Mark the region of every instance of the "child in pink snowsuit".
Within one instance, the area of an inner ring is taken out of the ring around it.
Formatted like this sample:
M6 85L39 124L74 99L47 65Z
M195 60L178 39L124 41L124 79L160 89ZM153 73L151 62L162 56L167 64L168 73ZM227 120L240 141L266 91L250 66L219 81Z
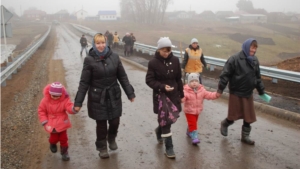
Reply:
M198 138L197 128L197 124L198 118L203 109L203 99L212 100L219 98L220 94L216 92L210 92L206 91L204 87L199 82L199 74L195 73L192 73L188 75L188 84L184 86L184 95L185 97L181 100L184 104L184 113L185 113L188 125L187 133L186 133L192 140L192 144L196 145L197 144L201 142Z
M60 142L60 146L61 150L62 160L67 161L70 159L68 152L68 144L67 129L71 127L71 124L67 112L70 114L77 114L73 109L73 105L68 94L63 86L60 82L53 82L55 83L49 84L45 87L43 92L44 96L39 105L38 110L38 114L39 120L44 127L44 128L50 135L49 139L51 152L56 153L57 151L57 143Z

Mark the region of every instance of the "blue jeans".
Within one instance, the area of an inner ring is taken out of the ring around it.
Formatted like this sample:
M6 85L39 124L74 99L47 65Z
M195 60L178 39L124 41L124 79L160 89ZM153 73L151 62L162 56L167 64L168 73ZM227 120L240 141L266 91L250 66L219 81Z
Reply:
M84 49L85 49L86 55L88 55L87 47L85 46L81 46L81 50L80 53L81 55Z

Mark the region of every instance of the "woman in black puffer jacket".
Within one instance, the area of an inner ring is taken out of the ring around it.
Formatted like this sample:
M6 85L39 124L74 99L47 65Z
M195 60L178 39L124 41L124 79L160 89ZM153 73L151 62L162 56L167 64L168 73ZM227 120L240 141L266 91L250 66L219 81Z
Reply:
M110 150L115 150L118 148L115 140L119 125L120 117L122 114L122 107L120 83L128 98L132 102L134 101L135 95L132 85L130 84L126 73L118 55L112 52L111 48L106 45L106 38L101 34L99 33L94 36L92 46L87 57L85 58L83 68L79 85L74 104L75 111L79 111L82 106L86 93L88 92L88 102L87 104L89 117L96 120L97 125L96 129L97 137L95 144L101 158L108 158L109 156L107 149L107 142L108 140ZM107 120L109 124L109 127L107 131Z

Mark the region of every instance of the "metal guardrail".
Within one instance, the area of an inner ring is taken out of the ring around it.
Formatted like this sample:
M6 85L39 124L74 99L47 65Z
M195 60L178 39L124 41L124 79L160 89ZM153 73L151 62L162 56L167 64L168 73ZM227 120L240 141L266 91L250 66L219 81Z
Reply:
M264 66L260 66L261 74L261 75L269 77L271 77L273 83L277 83L277 79L280 79L295 82L300 83L300 73L298 72L283 70ZM154 46L147 45L139 43L135 43L133 47L137 50L135 51L140 51L143 53L147 53L150 55L154 55L155 52L157 48ZM213 71L214 70L214 66L218 66L223 67L225 64L227 60L213 57L209 56L205 56L205 59L207 63L211 65L209 70ZM73 27L80 31L89 35L93 36L98 32L91 30L84 29L81 25L80 27L75 24L72 24ZM182 55L180 51L172 50L172 52L176 57L181 58L181 54L183 57L184 53L182 53Z
M7 68L6 66L4 70L1 70L1 86L6 86L6 81L7 79L11 79L12 74L16 74L17 73L17 69L21 67L32 55L43 43L47 36L48 36L51 29L51 26L49 26L48 30L40 39L30 46L23 52L13 59L13 62L11 62L7 63Z

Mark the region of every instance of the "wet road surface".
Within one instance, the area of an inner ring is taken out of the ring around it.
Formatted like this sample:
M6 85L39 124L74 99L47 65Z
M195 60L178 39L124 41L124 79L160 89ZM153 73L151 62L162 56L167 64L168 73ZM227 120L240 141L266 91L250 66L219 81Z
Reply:
M240 141L240 137L242 121L238 121L229 128L229 134L226 138L222 136L219 131L220 121L226 117L227 107L227 101L221 99L213 101L205 101L204 105L204 109L198 121L198 130L201 142L198 146L193 146L190 139L186 137L185 132L187 126L183 112L176 123L172 127L174 150L176 154L176 160L167 159L164 153L164 146L157 143L155 136L154 129L157 125L156 115L152 112L152 91L145 83L145 72L125 63L123 63L131 83L134 87L136 92L136 99L134 103L130 103L123 91L122 95L123 105L123 115L121 118L117 142L119 149L115 151L109 151L110 159L100 159L94 143L96 138L96 122L88 117L85 101L81 110L77 115L70 115L73 127L68 130L70 148L69 152L71 159L69 162L62 161L59 153L54 154L49 151L44 157L40 168L61 169L120 168L125 169L144 168L148 169L155 168L172 168L177 169L188 168L229 168L234 169L243 168L254 169L261 168L296 169L300 168L300 127L295 125L258 112L257 122L252 125L252 131L251 136L256 142L255 146L244 145ZM83 59L79 54L80 50L79 37L75 35L62 25L56 28L58 41L57 48L53 59L63 59L63 63L66 71L66 80L69 93L73 101L77 90L82 67ZM45 140L47 135L45 132Z

